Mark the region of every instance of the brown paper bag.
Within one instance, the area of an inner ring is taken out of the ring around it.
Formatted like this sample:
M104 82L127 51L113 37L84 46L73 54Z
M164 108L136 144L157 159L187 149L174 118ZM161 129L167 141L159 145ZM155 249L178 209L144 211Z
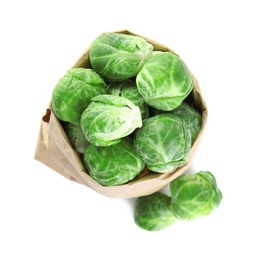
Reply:
M101 185L90 177L83 163L82 156L75 151L65 133L60 122L51 110L51 100L42 118L36 149L34 158L70 180L72 180L84 185L107 197L120 198L130 198L142 196L150 194L159 190L168 184L183 173L190 167L194 154L200 143L207 120L208 113L206 104L202 97L199 85L193 74L194 87L191 93L187 98L188 101L194 105L194 107L202 113L202 128L193 145L189 154L187 164L178 168L172 172L161 174L151 172L146 168L133 180L128 183L123 185L106 187ZM77 68L81 67L90 68L89 55L89 46L74 64L71 68ZM136 34L126 30L124 31L118 31L116 32L127 34L136 35L143 38L153 45L155 50L175 52L163 45L145 37Z

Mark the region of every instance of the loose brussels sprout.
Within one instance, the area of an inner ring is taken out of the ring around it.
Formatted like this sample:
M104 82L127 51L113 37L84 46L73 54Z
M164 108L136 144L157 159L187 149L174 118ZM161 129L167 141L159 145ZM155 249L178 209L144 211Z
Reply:
M93 68L96 72L102 76L105 80L109 82L116 81L121 81L136 76L142 67L145 61L151 57L153 49L153 46L146 41L142 38L137 36L115 33L109 33L107 34L103 34L97 37L92 44L90 48L90 61Z
M133 146L132 140L128 137L124 137L119 143L105 147L99 147L92 145L86 148L84 155L84 162L86 167L89 171L90 176L103 186L110 186L123 184L134 178L142 171L144 167L144 163L140 156L136 152Z
M136 86L136 85L135 81L129 79L121 82L112 82L108 84L107 89L107 93L113 95L121 96L126 98L130 100L137 106L140 108L141 112L142 119L148 118L149 112L148 106L145 102L143 98L140 94Z
M86 148L86 147L90 145L89 141L86 139L83 133L80 125L74 124L68 122L64 122L64 129L69 139L75 150L79 153L83 154Z
M134 205L134 220L137 225L142 228L149 231L158 231L168 227L178 221L171 210L171 197L167 195L160 192L157 192L150 195L145 196L137 198L137 199Z
M191 75L187 67L180 57L170 52L157 52L146 62L141 70L138 74L136 78L137 87L140 93L143 97L146 103L151 106L160 110L166 111L170 111L178 107L191 91L193 87L193 80Z
M52 109L54 113L60 120L76 124L80 124L80 118L82 113L89 104L92 97L102 94L106 94L106 84L102 78L95 72L91 69L79 68L75 68L67 71L63 77L59 80L52 93Z
M121 138L126 136L130 134L137 128L142 126L141 113L139 107L134 105L131 101L125 98L117 96L105 94L92 98L92 101L82 114L81 119L81 124L82 130L87 140L94 145L99 146L106 146L114 144L119 142Z
M184 174L179 177L170 184L170 190L172 201L171 207L174 214L178 219L183 220L192 220L196 218L208 215L216 208L218 207L222 199L222 192L218 189L215 177L211 173L207 171L201 171L195 174Z
M162 173L169 172L180 166L184 165L186 161L191 145L191 135L189 130L184 120L180 119L178 116L171 114L166 113L147 118L143 122L143 126L136 131L134 144L137 152L141 155L147 166L151 171Z

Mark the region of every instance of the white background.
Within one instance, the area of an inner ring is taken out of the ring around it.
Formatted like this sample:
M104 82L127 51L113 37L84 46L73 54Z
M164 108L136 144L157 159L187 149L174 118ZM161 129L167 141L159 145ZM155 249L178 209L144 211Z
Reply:
M0 175L0 259L38 259L183 259L258 259L257 238L258 226L257 161L257 99L258 51L257 28L258 22L256 1L163 1L98 1L54 1L10 1L1 1L0 8L0 69L1 73L0 130L1 166ZM134 199L113 199L107 198L82 185L71 182L37 161L33 159L41 117L50 98L52 90L58 80L75 61L96 36L103 32L127 29L167 45L181 56L198 80L209 111L208 123L204 135L189 172L207 170L213 173L224 196L220 206L210 216L187 222L179 222L163 231L155 232L148 232L136 227L133 218L133 207Z

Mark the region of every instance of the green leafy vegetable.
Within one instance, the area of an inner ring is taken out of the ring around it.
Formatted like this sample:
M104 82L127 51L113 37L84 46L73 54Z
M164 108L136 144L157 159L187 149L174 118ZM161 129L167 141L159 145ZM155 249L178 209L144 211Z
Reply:
M191 143L193 144L195 140L201 129L202 121L202 117L200 113L194 108L184 101L183 101L181 105L175 109L171 111L166 111L168 112L163 111L153 108L150 109L150 113L153 115L163 114L166 113L170 113L174 114L178 116L185 121L187 126L190 130L191 134Z
M134 105L131 101L123 97L113 95L109 95L105 94L92 98L92 101L88 107L86 108L81 117L81 124L82 130L85 136L89 142L97 146L106 146L114 144L119 142L121 138L126 136L130 134L137 128L142 126L141 113L139 107Z
M160 192L157 192L150 195L145 196L137 198L134 207L134 220L137 225L143 229L150 231L158 231L168 227L175 223L177 220L172 211L171 210L171 198L167 195Z
M145 101L148 105L163 111L170 111L178 107L182 102L189 94L193 88L193 80L191 75L187 67L180 57L170 52L157 52L147 61L145 63L143 67L137 75L136 80L137 87L140 93L143 97Z
M145 164L141 158L136 152L133 146L132 141L129 137L124 137L119 143L105 147L99 147L92 145L86 148L84 155L84 162L89 171L90 176L103 186L110 186L123 184L136 177L143 169Z
M91 64L94 70L103 77L106 81L110 82L115 81L121 81L136 76L142 67L146 60L147 60L152 56L153 46L143 39L143 38L131 35L122 34L116 33L106 33L108 34L103 34L97 37L92 44L90 50L90 58Z
M195 109L192 107L190 107L188 103L184 102L179 106L179 107L172 111L172 113L178 116L185 121L187 126L189 127L191 134L191 143L193 144L196 138L200 131L202 122L202 117L200 113Z
M86 148L86 147L90 145L89 141L86 139L83 133L80 125L74 124L67 122L65 122L63 123L64 129L69 139L75 150L79 153L83 154Z
M181 220L193 220L193 219L208 215L216 208L218 207L222 199L222 192L218 189L215 177L211 173L207 171L201 171L195 174L184 174L179 177L170 184L170 191L172 199L172 211L177 218Z
M200 171L195 174L184 174L179 177L170 183L169 187L171 196L158 192L145 196L137 198L137 199L134 205L134 220L137 225L145 230L156 231L163 229L173 224L178 220L186 221L187 220L192 220L200 217L209 215L215 209L220 205L222 198L222 192L218 189L215 177L209 171Z
M112 82L108 84L107 89L107 93L112 95L121 96L126 98L133 102L134 104L140 108L141 112L142 119L148 118L149 112L148 106L145 102L143 98L140 94L136 86L136 85L135 81L129 79L121 82Z
M75 69L68 70L63 77L59 80L52 93L52 109L54 113L60 120L76 124L80 124L80 118L82 113L89 104L92 98L95 96L106 93L106 84L102 78L94 71L92 69L78 68L73 68Z
M172 171L176 168L185 164L191 145L191 135L189 130L185 123L182 119L175 115L166 113L154 116L143 120L143 125L141 129L137 129L135 136L135 141L134 143L136 150L141 156L149 169L155 172L163 173Z

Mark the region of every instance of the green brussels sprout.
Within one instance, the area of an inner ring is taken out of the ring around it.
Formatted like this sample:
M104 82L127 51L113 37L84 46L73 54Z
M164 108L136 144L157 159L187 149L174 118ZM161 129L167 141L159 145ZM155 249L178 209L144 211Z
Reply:
M187 126L189 127L191 134L191 143L193 144L196 138L200 131L202 123L202 117L200 113L194 108L184 101L183 101L181 105L175 109L171 111L162 111L154 108L150 108L150 113L153 115L163 114L166 113L170 113L174 114L178 116L185 121Z
M172 199L172 203L171 205L172 211L176 217L181 220L192 220L204 216L209 215L214 209L218 207L222 199L222 192L218 189L215 177L211 173L207 171L201 171L195 174L184 174L179 177L173 181L170 185L170 191Z
M90 61L93 68L96 72L102 76L105 80L109 82L116 81L122 81L136 76L142 67L146 60L147 60L152 56L153 46L146 41L142 38L137 36L123 34L117 33L107 33L99 36L95 39L90 48Z
M154 50L152 54L152 56L153 56L159 53L163 52L164 51Z
M145 63L143 67L137 75L136 80L137 87L140 93L143 97L145 101L148 105L163 111L170 111L178 107L182 102L186 98L193 88L193 79L187 67L180 57L170 52L159 52L154 55Z
M105 147L99 147L92 145L88 146L85 151L84 156L84 163L86 167L89 171L90 176L103 186L109 186L120 185L126 183L136 177L143 169L145 165L142 159L136 152L133 146L132 140L128 137L124 137L119 143Z
M134 81L130 79L120 82L112 82L108 84L107 89L107 93L113 95L121 96L126 98L130 100L137 106L140 108L141 112L142 119L144 119L148 117L149 113L149 109L143 98L140 94L136 86L136 85L135 81Z
M171 210L171 197L161 192L157 192L150 195L145 196L137 198L137 199L134 205L134 220L137 225L143 229L150 231L158 231L168 227L175 223L177 220L176 218Z
M80 118L82 113L89 104L92 97L102 94L106 94L106 84L102 78L95 72L91 69L81 68L75 68L67 71L63 77L59 80L52 93L52 109L54 113L60 120L76 124L80 124Z
M74 124L67 122L63 122L63 126L66 133L71 143L74 148L78 153L83 154L87 146L88 147L90 145L89 141L86 139L83 133L80 125Z
M169 113L166 113L158 115L143 120L143 126L136 131L134 144L137 152L140 154L149 169L154 172L163 173L172 171L178 167L184 165L186 161L191 145L191 135L189 130L184 120L177 116Z
M190 107L188 103L184 102L182 102L182 103L179 107L172 111L172 113L178 116L185 121L187 126L189 127L191 134L191 143L193 144L196 138L200 131L202 123L202 117L200 113L195 109L192 107Z
M126 98L118 96L112 95L104 94L92 98L92 101L82 114L81 119L81 124L82 130L87 140L94 145L99 146L106 146L114 144L119 142L121 138L126 136L130 134L137 128L142 126L141 113L139 107L134 105L131 101Z

